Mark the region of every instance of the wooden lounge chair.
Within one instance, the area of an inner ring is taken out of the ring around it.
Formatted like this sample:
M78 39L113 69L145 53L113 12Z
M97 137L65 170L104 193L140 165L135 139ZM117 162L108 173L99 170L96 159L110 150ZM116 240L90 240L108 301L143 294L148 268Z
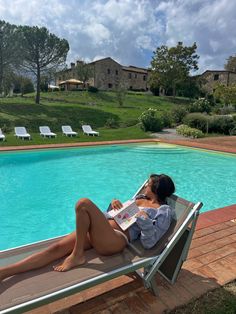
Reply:
M78 134L78 133L72 130L71 126L67 125L63 125L65 126L62 126L62 130L63 134L67 136L72 136L70 137L75 136Z
M31 136L28 132L27 134L27 131L25 127L16 127L14 128L15 132L15 136L18 138L20 138L24 140L25 139L29 139L30 141Z
M56 134L52 132L51 131L49 127L47 126L40 126L39 129L40 131L40 135L44 137L50 137L48 138L55 137L56 137Z
M5 140L5 136L2 131L0 127L0 140L6 141Z
M83 133L89 136L91 135L94 136L99 136L99 132L92 130L91 126L89 125L82 125L82 127Z
M178 197L174 195L168 199L168 203L175 208L177 216L177 220L173 221L168 231L152 249L144 250L138 240L126 247L122 253L111 256L100 256L92 249L86 252L87 263L79 267L64 273L56 272L51 269L55 262L48 266L43 268L14 276L3 281L0 286L0 313L21 313L46 304L81 291L119 276L136 271L141 277L145 287L151 289L156 296L157 294L157 287L155 281L155 274L158 272L171 283L175 282L182 265L187 256L200 209L202 205L201 203L194 204ZM35 252L46 248L51 244L57 241L60 238L56 238L21 247L0 252L0 266L14 262Z

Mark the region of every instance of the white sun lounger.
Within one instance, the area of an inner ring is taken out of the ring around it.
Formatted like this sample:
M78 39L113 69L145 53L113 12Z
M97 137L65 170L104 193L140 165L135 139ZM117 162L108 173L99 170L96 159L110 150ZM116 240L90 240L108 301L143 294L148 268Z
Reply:
M25 139L30 139L31 137L32 136L28 133L27 132L26 128L24 127L16 127L14 128L15 132L15 136L18 138L20 138L24 140Z
M53 271L52 266L59 262L55 262L50 265L40 269L20 274L9 278L1 282L0 289L0 313L23 313L32 309L74 294L112 279L135 271L141 278L145 287L149 289L157 296L158 288L155 279L155 274L158 272L167 280L173 284L176 280L179 272L187 256L201 206L201 203L194 204L174 195L168 198L168 202L176 211L177 220L173 221L168 231L152 249L144 250L139 240L136 240L121 253L110 256L99 256L93 248L86 252L87 262L83 265L62 274L63 273ZM14 262L41 250L46 249L49 245L58 241L61 237L56 238L0 252L0 266L6 265ZM136 195L142 190L143 186Z
M0 140L6 141L5 140L5 136L2 131L0 127Z
M92 130L91 126L89 125L82 125L82 127L83 133L89 136L90 135L95 136L99 136L99 132Z
M65 126L62 126L62 131L64 135L69 136L76 136L78 133L72 130L71 126L67 125L63 125Z
M55 137L56 137L56 134L52 132L51 131L49 127L47 126L40 126L39 129L40 131L40 135L44 137L50 137L48 138Z

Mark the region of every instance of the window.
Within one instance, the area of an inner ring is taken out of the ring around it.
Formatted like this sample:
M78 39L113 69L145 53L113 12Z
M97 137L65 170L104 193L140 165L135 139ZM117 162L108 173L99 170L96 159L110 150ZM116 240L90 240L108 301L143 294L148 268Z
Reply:
M110 83L108 84L108 88L112 88L113 85Z
M118 70L115 71L116 75L118 75Z
M219 74L214 74L214 81L220 80L219 79Z
M131 86L128 88L131 90L134 88Z
M135 78L137 78L137 74L135 74Z
M59 77L59 81L61 81L61 77Z
M107 74L110 74L111 72L109 68L107 70Z
M133 78L132 77L132 74L130 72L129 74L129 79Z
M146 81L146 76L144 75L143 77L143 81Z

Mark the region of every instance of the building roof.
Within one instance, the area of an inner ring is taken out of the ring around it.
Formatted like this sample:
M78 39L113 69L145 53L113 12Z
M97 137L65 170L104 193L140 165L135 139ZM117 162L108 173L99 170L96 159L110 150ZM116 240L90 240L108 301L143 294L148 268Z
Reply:
M126 71L139 73L146 74L147 74L147 69L137 67L133 66L127 66L129 67L125 66L122 66L122 69Z
M201 75L203 75L208 72L213 73L217 72L220 73L229 73L236 74L236 72L225 70L208 70L204 71Z

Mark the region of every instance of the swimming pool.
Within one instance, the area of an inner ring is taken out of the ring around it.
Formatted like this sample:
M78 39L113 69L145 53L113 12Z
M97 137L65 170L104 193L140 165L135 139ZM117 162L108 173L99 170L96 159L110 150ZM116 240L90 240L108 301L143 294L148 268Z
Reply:
M74 229L74 203L81 197L89 197L104 211L112 198L119 198L122 202L131 197L150 173L165 173L171 176L175 181L178 195L192 201L202 201L204 205L202 212L236 203L236 156L229 154L218 153L172 145L153 144L142 144L103 146L80 148L74 148L0 153L0 250L66 234Z

